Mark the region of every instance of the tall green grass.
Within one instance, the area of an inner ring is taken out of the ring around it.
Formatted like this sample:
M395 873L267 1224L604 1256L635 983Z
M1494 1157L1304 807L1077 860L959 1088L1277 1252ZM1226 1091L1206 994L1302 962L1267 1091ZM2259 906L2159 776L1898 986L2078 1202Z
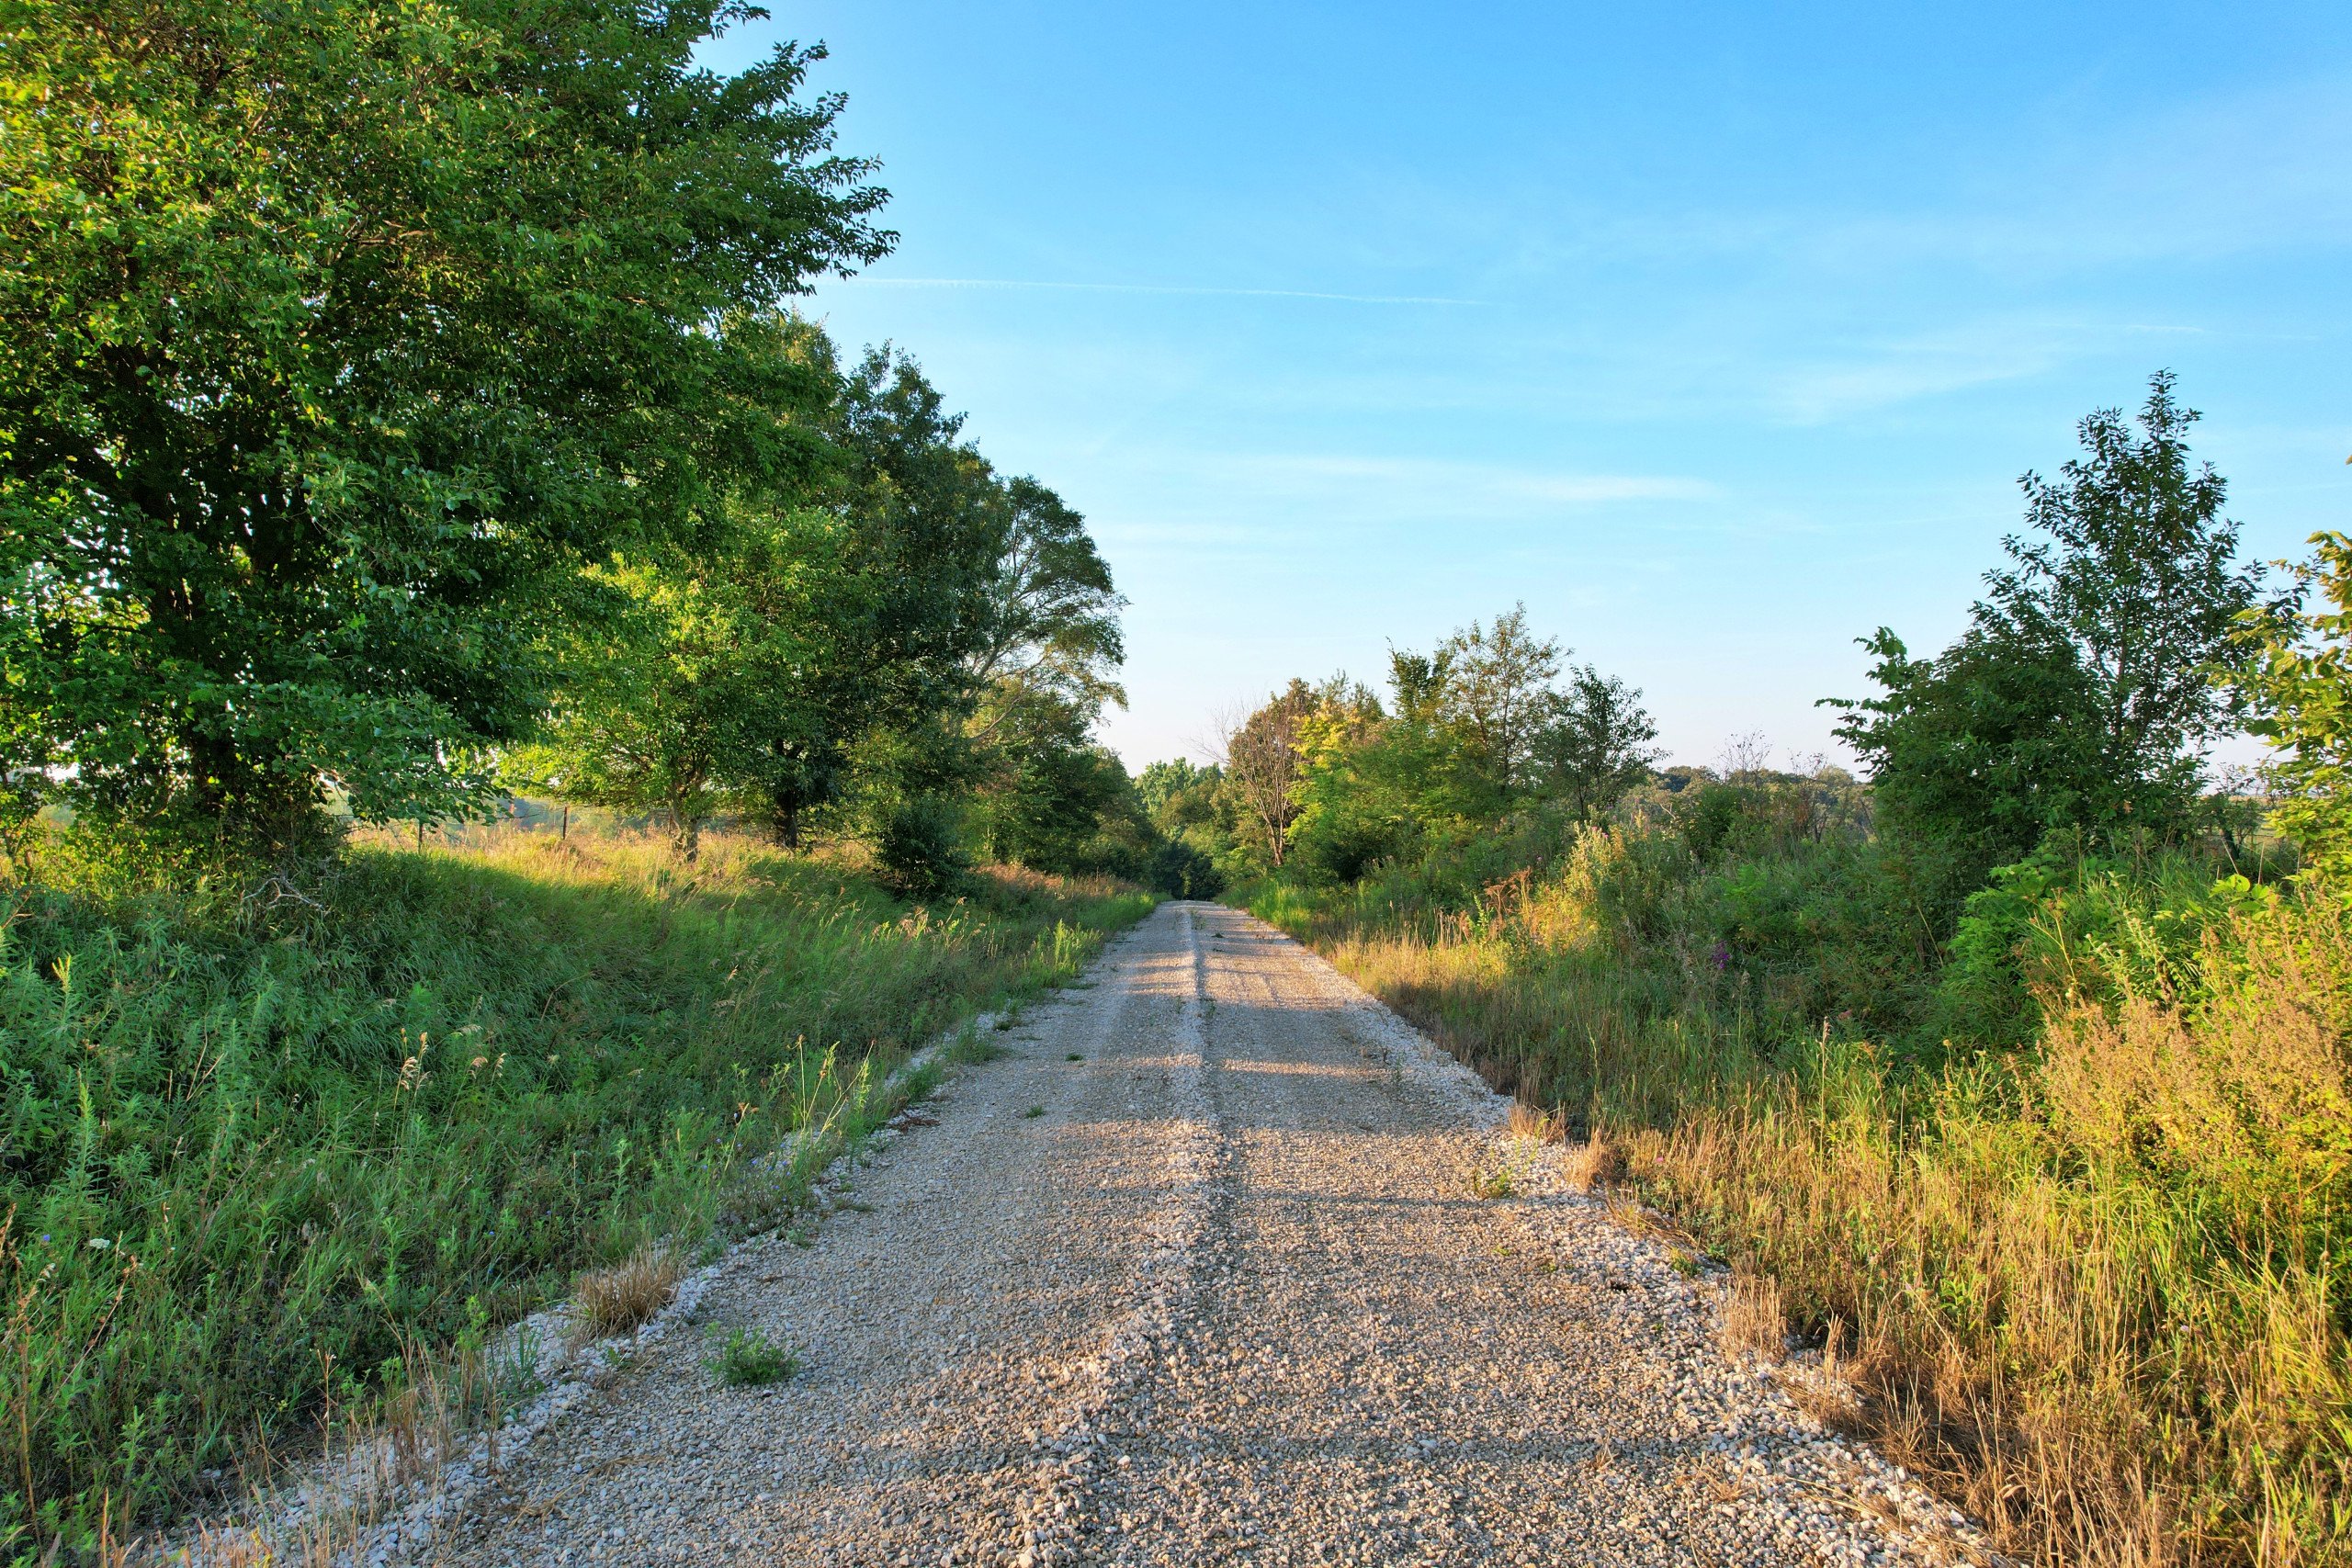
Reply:
M812 1120L861 1114L876 1077L916 1043L989 1004L1067 980L1149 899L1113 886L997 873L955 902L909 908L851 872L718 838L689 874L645 842L574 834L568 844L509 833L471 850L356 849L318 886L271 890L272 908L157 893L119 877L0 892L0 1517L20 1550L85 1536L97 1514L155 1516L269 1448L302 1445L323 1406L380 1397L422 1348L463 1342L565 1292L575 1271L622 1258L657 1235L688 1247L771 1221L793 1175L763 1158Z
M1630 1178L1741 1269L1771 1277L1798 1327L1830 1346L1862 1396L1849 1419L1988 1523L2001 1547L2035 1562L2134 1564L2352 1562L2352 922L2333 893L2257 887L2192 854L2113 864L2061 858L2015 870L1972 900L1949 949L1917 943L1905 929L1905 870L1860 834L1770 838L1710 857L1671 822L1469 845L1345 890L1261 890L1256 908L1296 931L1505 1089L1567 1115L1619 1152Z

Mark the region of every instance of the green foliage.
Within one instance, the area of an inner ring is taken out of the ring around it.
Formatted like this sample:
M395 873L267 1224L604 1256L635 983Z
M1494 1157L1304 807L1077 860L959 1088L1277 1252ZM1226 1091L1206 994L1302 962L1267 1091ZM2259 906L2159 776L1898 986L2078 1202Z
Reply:
M2239 676L2240 689L2253 714L2245 727L2275 748L2269 771L2284 796L2271 817L2275 825L2294 841L2309 863L2340 880L2352 871L2352 663L2347 663L2347 643L2352 641L2352 540L2338 533L2324 532L2311 536L2314 558L2294 569L2294 590L2290 600L2245 616L2238 634L2250 660ZM2324 595L2328 608L2306 609L2313 587Z
M1135 780L1137 800L1148 818L1161 833L1172 835L1193 829L1215 829L1225 821L1219 792L1222 772L1216 765L1199 766L1183 759L1149 763Z
M1566 690L1555 694L1550 718L1533 744L1535 787L1542 795L1563 800L1578 818L1591 820L1605 813L1645 777L1659 754L1649 748L1658 734L1654 722L1639 704L1639 692L1586 664L1572 670Z
M1993 865L2021 860L2050 829L2075 829L2103 843L2135 834L2180 834L2195 819L2203 747L2227 725L2231 705L2216 673L2233 661L2232 631L2256 601L2259 569L2234 565L2238 526L2221 516L2224 484L2209 466L2191 472L2183 434L2198 415L2174 401L2170 375L2155 376L2135 434L2119 410L2098 411L2079 426L2086 456L2066 464L2061 482L2024 476L2029 520L2039 536L2004 541L2012 567L1987 574L1988 597L1974 607L1969 630L1938 659L1916 660L1887 628L1867 640L1880 696L1831 703L1847 714L1837 731L1869 764L1883 825L1953 860L1952 902Z
M964 845L961 812L954 803L937 795L925 794L892 800L882 807L873 832L875 856L886 884L907 896L923 899L936 898L963 886L971 865Z
M583 0L530 15L481 0L423 8L367 0L21 7L11 31L0 310L24 326L0 342L0 648L13 705L7 763L67 765L79 807L130 820L187 820L232 849L276 852L313 835L326 779L363 820L464 810L492 787L482 750L526 730L548 686L547 632L565 617L576 570L613 547L678 536L726 483L804 470L809 445L771 412L794 389L714 321L885 251L870 164L829 152L837 100L796 97L815 51L786 48L733 78L699 69L695 48L735 13L714 0L645 12L617 0Z
M2102 770L2095 739L2078 720L2088 707L2089 688L2069 646L2050 640L2031 645L2002 629L1973 628L1935 660L1913 659L1892 631L1883 628L1864 644L1878 659L1870 674L1883 694L1850 705L1838 730L1870 767L1878 819L1890 830L1920 843L1940 843L1966 856L1971 882L1989 865L2021 860L2052 827L2082 824L2128 813L2132 796L2115 796L2120 781Z
M799 1354L782 1343L771 1339L759 1328L739 1325L727 1334L718 1352L707 1364L720 1384L729 1387L764 1387L790 1381L802 1369Z
M1106 673L1124 661L1125 643L1117 615L1125 604L1080 515L1035 478L1017 478L1003 484L996 558L984 596L982 635L967 662L986 699L990 724L1044 705L1092 719L1107 703L1124 704L1125 694Z
M482 1314L503 1322L563 1292L573 1273L663 1237L684 1246L779 1220L835 1144L785 1145L804 1129L854 1134L893 1113L875 1087L907 1047L986 1007L1066 979L1148 899L1026 877L975 877L969 899L911 913L861 878L727 838L708 846L690 882L653 846L574 832L568 846L524 836L477 854L355 852L331 881L271 913L115 878L81 891L14 892L0 911L0 1120L9 1156L0 1170L0 1285L15 1314L5 1334L13 1405L1 1471L19 1525L27 1470L43 1518L94 1520L100 1497L149 1515L211 1468L311 1431L329 1374L340 1406L368 1396L413 1346L447 1344Z
M2135 434L2120 410L2098 410L2078 430L2087 456L2067 462L2058 483L2024 476L2029 521L2040 537L2004 541L2015 568L1988 574L1989 601L1977 618L2034 647L2055 640L2073 648L2088 691L2088 722L2106 764L2126 779L2158 787L2178 770L2181 758L2229 728L2228 688L2213 676L2232 663L2230 639L2242 614L2254 606L2262 574L2259 565L2236 563L2239 525L2221 516L2226 485L2208 463L2191 471L2185 435L2199 415L2174 400L2172 373L2153 376Z
M1299 789L1305 770L1302 747L1306 738L1305 726L1317 709L1317 696L1303 680L1294 678L1287 688L1272 696L1227 737L1221 771L1251 848L1261 852L1266 863L1279 871L1287 857L1292 829L1302 809Z
M1182 839L1163 840L1153 851L1144 872L1147 884L1168 897L1181 899L1215 899L1226 887L1226 877L1207 854Z
M906 821L850 804L962 795L985 777L1017 797L1003 852L1054 864L1139 863L1145 849L1087 731L1117 690L1121 602L1082 519L1036 479L997 475L911 359L885 346L843 367L821 333L775 302L886 250L870 164L831 152L839 98L799 96L817 51L787 47L732 78L697 68L695 48L740 15L717 0L661 9L581 0L528 19L481 0L420 10L379 0L205 0L191 6L39 6L16 26L0 220L12 243L0 305L30 328L0 344L0 779L6 843L47 797L239 860L314 859L333 843L327 802L362 823L488 812L503 782L669 821L687 859L707 818L743 811L797 849L812 813L838 828L882 822L908 886L946 886L954 856L910 848ZM858 776L914 757L921 777Z
M1147 839L1123 772L1091 739L1122 649L1111 577L1080 516L1034 479L1002 479L958 434L961 423L911 359L883 350L842 375L820 332L788 317L756 316L734 324L785 365L807 372L808 400L791 417L824 434L829 464L816 481L771 493L742 486L680 547L614 557L585 574L602 602L566 630L559 696L537 740L509 754L509 775L559 797L666 818L686 859L706 819L729 809L765 822L785 846L798 849L810 823L867 833L898 885L929 897L950 886L971 852L1053 871L1140 869Z
M1091 716L1058 698L1038 693L1015 700L977 740L982 768L974 796L975 839L991 858L1051 872L1095 871L1139 876L1155 832L1117 756L1090 742Z
M1455 633L1430 654L1392 653L1389 703L1342 674L1316 686L1296 678L1227 735L1225 761L1216 776L1146 772L1164 832L1182 823L1234 875L1294 872L1319 884L1344 883L1521 810L1565 811L1596 820L1648 774L1656 729L1635 691L1588 665L1562 671L1565 653L1556 640L1534 637L1521 607Z
M681 856L694 859L702 826L729 796L764 782L780 740L809 735L831 716L810 712L810 673L839 667L842 621L854 614L859 586L840 566L840 531L825 513L801 510L778 516L757 511L734 517L726 535L700 551L646 558L616 557L587 574L609 596L607 612L583 620L571 632L560 699L537 740L508 754L507 776L531 791L635 814L665 813Z

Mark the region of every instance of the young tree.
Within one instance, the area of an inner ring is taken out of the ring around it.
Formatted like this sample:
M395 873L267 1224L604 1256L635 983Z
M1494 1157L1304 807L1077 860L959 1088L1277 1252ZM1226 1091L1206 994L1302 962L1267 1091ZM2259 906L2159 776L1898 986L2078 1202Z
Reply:
M1439 715L1463 738L1465 753L1487 782L1497 809L1504 807L1529 781L1535 764L1536 742L1555 706L1553 689L1564 655L1556 638L1537 638L1527 630L1525 605L1520 603L1486 628L1476 621L1441 645L1430 668L1443 671Z
M382 0L63 0L10 35L12 84L1 140L0 536L10 537L0 656L26 742L66 768L83 808L198 825L232 849L270 853L314 837L330 783L363 819L458 810L491 786L484 749L521 735L542 708L550 633L581 566L676 535L726 482L807 457L763 411L772 366L747 361L714 322L885 253L870 164L830 152L839 99L797 97L814 51L788 47L732 78L699 68L695 48L741 11L725 0L577 0L520 11L497 0L412 6Z
M1640 704L1640 692L1587 664L1572 670L1566 690L1556 694L1550 718L1536 737L1534 764L1537 784L1544 794L1565 802L1579 820L1591 820L1613 807L1645 774L1660 754L1648 745L1658 734L1654 722Z
M1225 777L1257 835L1264 842L1269 863L1278 871L1284 863L1291 829L1301 809L1299 789L1305 768L1300 748L1305 722L1317 710L1317 695L1304 680L1294 678L1288 686L1226 733L1221 766Z
M1917 840L1940 840L1960 847L1964 877L2022 855L2051 828L2076 827L2097 837L2135 829L2177 831L2191 817L2204 747L2231 722L2231 698L2215 675L2233 660L2232 630L2257 598L2259 569L2234 565L2238 526L2221 516L2224 484L2209 466L2191 470L2182 434L2198 415L2175 402L2171 376L2154 377L2136 435L2119 410L2096 412L2079 426L2086 455L2067 464L2058 483L2025 475L2029 521L2041 536L2004 541L2012 567L1987 574L1988 596L1974 607L1969 630L1937 660L1914 660L1889 629L1867 640L1881 696L1829 704L1847 713L1836 730L1871 766L1880 820Z
M2230 687L2211 678L2217 667L2230 662L2239 616L2256 604L2263 569L2237 562L2239 525L2222 515L2226 486L2209 463L2191 468L2185 434L2200 415L2176 401L2172 373L2154 375L2135 433L2120 410L2097 411L2078 426L2086 456L2068 461L2058 482L2024 475L2028 521L2040 538L2004 540L2014 567L1988 574L1989 602L1978 610L1978 623L2029 648L2056 639L2070 645L2086 678L2089 719L2106 766L2135 781L2165 778L2232 724Z
M2352 874L2352 538L2335 531L2312 535L2313 558L2294 569L2294 588L2283 602L2249 615L2241 624L2240 639L2252 657L2238 680L2252 715L2245 727L2275 748L2269 769L2273 784L2283 796L2271 819L2295 843L2307 863L2339 879ZM2329 608L2307 608L2312 589L2324 595Z

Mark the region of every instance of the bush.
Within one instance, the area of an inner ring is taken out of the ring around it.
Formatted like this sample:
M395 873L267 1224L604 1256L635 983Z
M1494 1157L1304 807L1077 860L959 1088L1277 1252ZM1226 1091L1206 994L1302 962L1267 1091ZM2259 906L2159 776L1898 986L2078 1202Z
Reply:
M1226 888L1226 877L1208 855L1179 838L1163 841L1152 854L1146 869L1148 884L1167 897L1183 899L1213 899Z
M950 801L927 795L893 804L883 811L875 833L874 853L886 886L912 898L930 899L947 894L965 885L972 865L964 846L959 814Z

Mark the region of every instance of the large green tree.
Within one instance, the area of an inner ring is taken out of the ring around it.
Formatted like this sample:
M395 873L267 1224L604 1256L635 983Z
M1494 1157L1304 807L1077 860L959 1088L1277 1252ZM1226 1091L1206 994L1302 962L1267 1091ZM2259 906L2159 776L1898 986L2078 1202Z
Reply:
M2031 534L2005 540L2010 565L1992 572L1965 634L1935 660L1917 659L1884 627L1870 640L1879 695L1848 703L1838 732L1870 765L1881 820L1896 831L1953 849L1965 874L2021 857L2050 829L2076 828L2095 840L2137 829L2177 832L2191 819L2206 748L2233 723L2233 631L2259 597L2259 567L2236 562L2238 525L2222 515L2225 484L2209 465L2192 467L2185 434L2199 415L2177 402L2171 375L2157 375L2135 423L2118 409L2097 411L2078 426L2084 451L2052 481L2029 472L2022 480Z
M772 784L774 761L780 746L820 733L838 720L836 688L845 668L854 669L868 586L843 569L843 525L839 518L815 508L778 508L738 502L724 526L707 529L694 548L616 558L589 573L604 602L571 624L561 661L564 682L537 739L510 754L508 773L518 784L559 796L664 818L682 859L695 859L704 824L728 804Z
M43 766L88 808L202 825L245 850L283 848L312 830L330 786L363 818L452 810L489 784L483 750L523 734L543 706L550 632L583 565L666 545L745 476L775 479L811 461L804 433L772 415L796 373L772 355L743 354L720 321L885 251L870 164L830 151L838 99L798 96L815 51L786 46L734 77L697 68L694 47L750 8L709 0L651 6L623 0L12 0L0 13L7 59L0 151L0 625L13 764Z

